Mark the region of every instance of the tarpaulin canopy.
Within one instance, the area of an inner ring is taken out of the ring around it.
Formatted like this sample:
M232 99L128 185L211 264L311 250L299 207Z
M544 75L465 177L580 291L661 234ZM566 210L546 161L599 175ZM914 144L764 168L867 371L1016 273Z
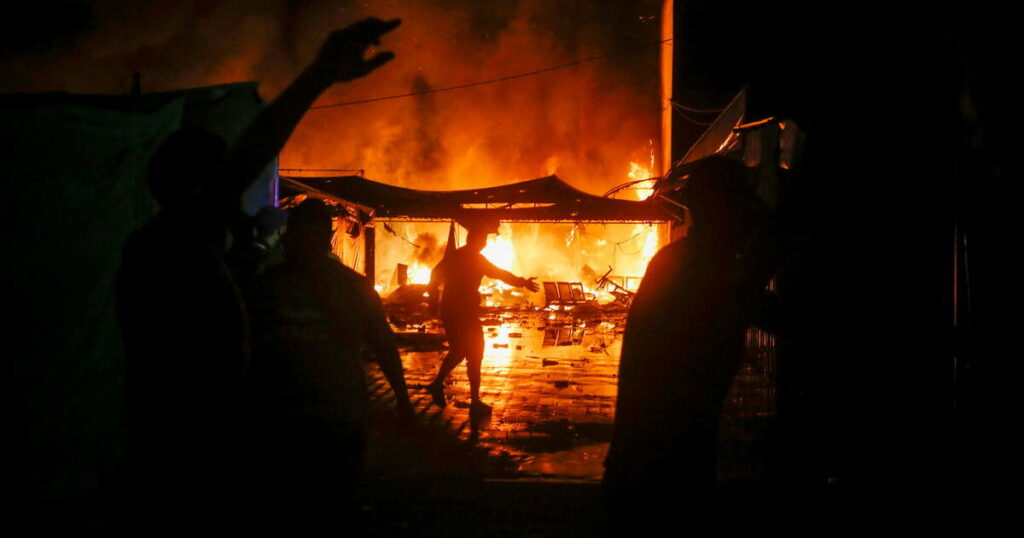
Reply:
M584 221L589 222L649 222L675 220L675 214L657 201L629 201L600 197L577 190L552 174L546 177L495 187L449 191L430 191L391 186L356 176L314 178L281 176L281 185L299 192L357 205L377 218L424 220L457 219L475 215L483 215L503 221L530 222Z

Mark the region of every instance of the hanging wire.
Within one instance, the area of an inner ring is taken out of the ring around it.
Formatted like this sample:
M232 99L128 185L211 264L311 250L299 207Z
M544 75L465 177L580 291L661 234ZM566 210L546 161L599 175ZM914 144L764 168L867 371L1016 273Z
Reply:
M631 256L636 256L641 254L646 246L642 245L636 252L629 252L621 246L635 239L641 235L652 231L648 225L646 228L641 231L637 232L628 238L622 241L614 242L615 249L620 251L625 254Z
M356 172L358 176L362 177L365 173L365 169L346 169L324 168L311 168L307 169L299 168L278 168L278 172Z
M663 178L660 176L641 179L633 180L616 186L603 194L602 197L607 198L616 193L644 182L657 182Z
M624 249L620 244L616 244L616 249L629 256L636 256L640 255L643 251L645 247L642 246L634 252L630 252Z
M411 241L406 237L397 233L393 228L390 223L390 221L384 221L383 225L386 231L387 231L396 237L416 248L422 248L421 246Z
M720 113L726 109L726 107L719 108L713 109L705 109L687 106L680 103L676 101L670 100L671 105L675 108L688 112L699 114L716 114Z
M640 235L650 230L645 230L638 232L626 239L618 242L614 242L614 244L618 247L630 241L631 241Z
M657 45L659 46L672 41L672 37L652 43L648 43L602 55L590 57L575 61L556 65L532 71L490 79L457 85L392 95L314 106L309 109L322 109L342 107L412 97L420 95L439 93L475 87L524 78L538 75L601 60L645 49Z
M680 110L675 110L674 112L687 121L696 125L701 126L709 126L713 124L713 121L707 121L707 122L694 119L689 116L684 112Z

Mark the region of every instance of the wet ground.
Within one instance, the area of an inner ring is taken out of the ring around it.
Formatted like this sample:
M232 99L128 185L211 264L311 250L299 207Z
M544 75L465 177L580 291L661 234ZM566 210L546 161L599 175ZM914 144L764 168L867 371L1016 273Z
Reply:
M450 404L442 410L430 404L430 398L424 390L417 388L433 379L445 351L429 344L407 347L402 354L407 380L416 405L426 413L440 413L460 439L475 443L508 462L508 469L519 475L568 479L599 480L612 429L624 314L612 314L590 319L576 319L564 313L536 312L498 312L485 320L485 355L482 370L481 398L494 408L489 418L471 418L468 407L469 389L465 364L455 369L445 390Z
M436 424L488 462L482 473L493 478L533 478L593 482L599 481L612 432L617 388L617 374L625 317L623 312L592 312L584 318L563 312L507 311L493 313L484 321L485 341L481 396L494 409L488 418L471 417L468 409L469 387L464 363L455 369L446 388L449 405L443 409L431 404L431 398L421 387L432 380L444 355L443 337L429 324L419 332L405 333L402 358L408 385L421 422ZM744 364L726 404L720 439L720 478L725 482L747 479L772 471L767 448L774 424L774 388L772 366L763 356L772 352L771 346L755 341L747 348L762 356ZM378 373L372 389L380 395L390 396Z
M351 535L375 536L577 536L600 537L611 535L599 484L613 423L624 313L606 313L584 318L546 312L497 312L487 323L482 398L494 407L489 420L471 420L468 408L468 382L464 365L456 369L447 388L450 403L444 410L434 406L425 390L413 388L431 381L443 355L443 338L429 327L423 333L413 330L403 347L402 358L417 416L413 421L397 421L393 409L394 396L376 368L368 369L373 414L364 472L357 494L357 511L338 520L338 528ZM752 341L752 359L741 369L728 400L720 434L719 485L715 501L731 521L741 512L747 521L760 522L798 507L802 514L816 502L839 503L819 495L787 497L769 480L779 469L774 441L773 346ZM97 498L60 505L46 504L27 516L37 522L41 514L75 531L63 535L109 536L119 506L110 498Z
M482 399L494 407L489 420L471 419L468 407L468 383L464 364L456 369L446 390L450 404L443 409L431 404L431 397L420 386L431 381L443 357L442 338L431 326L405 334L402 358L417 416L411 424L401 424L393 420L393 396L378 371L371 369L371 390L375 414L360 497L362 523L366 536L428 536L432 535L497 536L610 536L610 532L599 485L614 419L618 367L625 313L604 313L579 320L560 312L498 312L486 322L486 350L482 375ZM738 502L748 503L743 512L755 515L769 497L759 492L778 467L772 447L775 423L771 345L750 345L757 357L743 365L727 401L721 429L719 468L721 505L734 510Z

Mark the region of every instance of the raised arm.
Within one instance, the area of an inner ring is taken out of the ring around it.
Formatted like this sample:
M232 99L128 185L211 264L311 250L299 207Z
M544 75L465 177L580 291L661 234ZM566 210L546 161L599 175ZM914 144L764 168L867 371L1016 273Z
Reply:
M303 70L291 84L256 117L229 152L222 195L232 200L240 196L279 152L306 111L323 91L336 82L343 82L363 77L395 57L388 51L380 52L369 58L364 57L369 46L379 44L381 36L397 27L402 22L398 19L384 21L374 18L368 18L330 34L313 63Z
M485 265L484 274L490 278L500 280L512 286L526 288L531 291L535 292L539 290L539 285L534 282L536 277L525 278L517 276L510 272L500 268L485 259L484 260Z

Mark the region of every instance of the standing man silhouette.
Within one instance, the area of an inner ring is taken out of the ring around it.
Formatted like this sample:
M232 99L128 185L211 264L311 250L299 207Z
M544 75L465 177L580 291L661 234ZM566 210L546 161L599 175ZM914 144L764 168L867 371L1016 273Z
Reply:
M160 213L129 237L123 250L116 291L119 324L126 355L126 436L125 461L126 534L179 536L200 530L204 534L237 533L248 476L245 460L248 449L249 329L243 301L224 257L231 241L228 227L237 214L242 194L278 153L315 99L334 84L366 76L395 57L387 50L367 55L400 21L368 18L330 34L313 62L253 120L233 146L208 132L188 126L168 137L149 160L148 187L161 208Z
M484 276L500 280L510 285L538 292L539 287L534 281L534 277L527 278L519 277L494 265L480 253L486 245L488 234L497 233L498 220L477 218L460 222L468 230L467 245L449 253L432 271L429 292L431 304L437 308L439 287L443 284L444 289L439 302L441 319L449 342L449 352L444 359L433 382L426 386L435 404L445 408L446 402L443 385L452 370L465 359L467 363L471 400L470 413L483 414L490 412L490 407L480 400L481 367L484 348L484 338L481 318L480 295L478 289Z

